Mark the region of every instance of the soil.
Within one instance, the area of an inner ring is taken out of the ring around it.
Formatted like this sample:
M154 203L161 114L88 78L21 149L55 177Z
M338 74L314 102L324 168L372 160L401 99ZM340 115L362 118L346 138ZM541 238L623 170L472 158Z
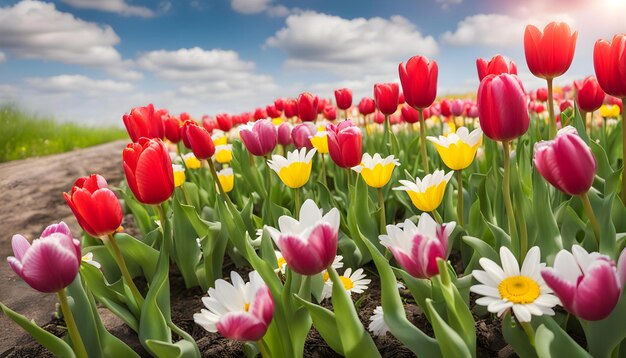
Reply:
M10 241L12 233L20 233L31 239L37 236L45 226L63 220L69 225L73 232L79 233L80 229L61 195L63 191L68 191L76 178L93 173L101 173L112 186L124 180L120 154L126 142L121 141L43 158L35 158L0 164L0 187L3 191L3 203L0 209L2 241L0 248L0 257L12 255ZM219 334L209 333L193 322L193 314L200 311L202 307L201 297L207 294L199 288L186 289L182 278L176 269L172 269L170 277L172 314L173 322L193 336L204 357L243 357L243 343L222 338ZM0 264L0 301L14 310L34 320L47 330L61 337L65 333L64 322L54 318L56 296L36 292L15 275L8 264ZM53 357L49 353L9 319L0 314L0 357ZM478 357L507 357L516 355L503 340L499 320L489 317L476 317ZM366 293L354 296L359 308L359 317L367 328L372 311L380 304L380 284L373 265L368 265L365 269L372 282ZM137 336L116 317L104 308L99 308L101 317L109 331L124 341L143 357L150 357L137 340ZM373 337L382 357L413 357L415 356L389 333L382 337ZM305 357L338 357L313 327L305 344ZM407 290L401 290L408 319L429 335L433 336L432 329ZM133 228L132 217L127 216L123 224L126 230ZM223 272L234 270L245 272L245 268L239 269L230 264ZM323 304L330 309L330 300L325 300ZM460 255L452 255L451 260L456 261Z

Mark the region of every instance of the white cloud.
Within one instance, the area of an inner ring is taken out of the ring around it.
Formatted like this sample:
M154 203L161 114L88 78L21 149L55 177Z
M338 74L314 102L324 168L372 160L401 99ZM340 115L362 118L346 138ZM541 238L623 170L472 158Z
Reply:
M97 24L78 19L71 14L58 11L53 4L38 1L24 0L10 7L0 7L0 49L6 50L20 58L51 60L65 63L104 68L112 73L123 71L128 73L132 64L128 61L123 61L121 55L114 47L121 40L110 26ZM134 72L135 79L141 74Z
M148 8L141 6L133 6L128 4L123 0L105 0L107 1L99 0L61 0L65 3L76 8L100 10L101 11L116 13L125 16L135 16L148 18L152 17L156 14Z
M440 4L443 9L447 9L452 5L456 5L461 4L463 0L436 0L437 3Z
M91 95L97 95L132 91L134 88L133 84L126 82L121 82L108 79L104 80L97 80L81 75L57 75L59 76L47 77L26 78L25 81L32 88L42 92L53 93L61 93L76 92Z
M389 19L377 17L367 19L363 18L347 19L336 16L309 11L291 15L286 20L286 26L265 41L265 47L275 47L287 53L288 57L284 66L293 69L318 69L338 75L342 77L385 73L390 69L395 71L399 62L407 60L410 56L417 55L433 56L439 51L434 37L422 35L414 25L402 16L393 16Z
M0 63L2 63L6 61L6 54L4 52L0 51Z
M575 22L570 16L563 14L556 14L544 15L539 17L521 18L503 14L478 14L467 17L458 23L455 32L449 31L442 34L441 39L444 43L457 46L500 46L504 47L517 46L522 42L524 30L527 24L533 24L541 28L549 22L558 20L568 22L571 26Z
M232 9L239 13L248 14L253 14L260 13L266 10L272 0L231 0L231 5Z

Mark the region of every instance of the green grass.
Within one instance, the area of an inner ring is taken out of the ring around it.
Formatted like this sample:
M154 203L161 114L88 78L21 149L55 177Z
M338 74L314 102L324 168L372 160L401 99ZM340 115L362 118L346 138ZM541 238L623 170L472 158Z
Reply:
M92 127L71 123L60 123L52 119L35 116L12 105L0 105L0 163L20 159L36 156L42 156L69 151L79 148L83 148L120 139L127 138L127 134L123 129L115 127Z

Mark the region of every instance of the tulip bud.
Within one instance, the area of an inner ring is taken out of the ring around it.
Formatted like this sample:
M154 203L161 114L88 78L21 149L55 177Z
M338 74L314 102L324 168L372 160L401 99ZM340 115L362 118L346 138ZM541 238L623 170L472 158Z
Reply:
M626 72L623 67L626 45L626 35L620 34L614 36L611 42L604 40L599 40L595 43L593 56L594 62L594 67L598 82L603 91L612 96L619 97L626 97Z
M285 117L290 118L294 117L298 115L298 101L295 99L286 99L284 103L284 111Z
M503 73L507 73L517 75L517 67L514 61L510 61L508 64L507 61L502 55L496 55L488 62L482 58L478 58L476 62L479 80L480 82L485 77L490 74L498 75Z
M74 214L81 227L90 235L94 237L98 237L114 233L121 224L123 217L121 206L117 197L108 187L106 180L102 176L95 174L88 177L82 177L76 180L69 194L63 193L64 199Z
M407 104L403 104L401 108L402 118L403 118L405 122L413 124L413 123L417 123L419 120L419 115L418 111Z
M174 143L178 143L181 139L181 122L175 117L167 116L164 120L165 137L170 141Z
M281 98L279 98L274 101L274 105L276 109L277 110L282 112L284 109L284 107L285 99Z
M344 88L342 89L338 89L334 91L336 102L337 107L342 110L347 110L352 104L352 90L348 88Z
M286 146L292 143L291 133L292 131L292 126L289 122L284 122L278 127L277 132L277 138L278 144L285 146Z
M378 111L376 111L373 116L373 121L378 124L383 124L385 121L385 116L382 112Z
M155 113L154 106L150 103L148 106L142 107L136 107L131 110L130 114L123 115L123 122L132 141L135 142L141 137L152 138L164 138L164 124L161 117L162 113Z
M375 112L376 106L375 101L371 98L367 97L363 97L359 103L358 108L360 114L364 116Z
M506 74L499 75L490 75L484 78L479 87L477 97L477 102L481 128L486 136L494 140L501 141L509 141L523 135L528 130L529 124L529 118L526 94L520 79L516 75Z
M316 131L316 127L311 123L302 123L295 126L291 132L291 136L294 144L298 149L303 148L312 149L313 147L309 137L315 135Z
M215 118L217 122L219 129L225 132L229 131L232 127L233 125L233 121L230 115L225 113L221 113L216 115Z
M374 96L377 108L386 115L390 115L396 112L398 105L399 87L397 83L379 83L374 85Z
M543 33L536 27L532 25L528 25L525 30L524 37L524 48L527 65L532 73L537 77L545 79L554 78L564 74L569 68L573 59L576 45L577 36L577 32L571 33L570 27L565 22L550 22L544 29Z
M207 130L200 126L194 121L185 121L182 130L182 136L185 146L193 151L194 155L200 160L209 159L215 152L215 146L211 137L211 136Z
M257 120L265 119L267 118L267 114L264 108L256 108L254 114L254 119Z
M463 100L459 99L455 99L451 101L450 107L451 115L456 117L461 116L463 115L465 108L465 104Z
M277 109L275 105L269 105L267 106L266 107L266 111L267 115L271 118L277 118L281 117L281 113L282 111Z
M327 126L328 145L330 157L339 167L346 168L350 168L360 164L362 155L362 134L360 129L349 120L345 120L337 125L331 124Z
M240 132L241 139L249 152L256 156L265 156L272 152L277 143L277 132L275 127L270 120L266 119L256 121L253 125L245 125L241 127Z
M317 107L319 99L315 96L307 92L305 92L299 95L298 100L297 111L298 115L303 122L309 122L314 121L317 117Z
M596 161L590 148L577 134L576 130L573 127L569 126L560 130L554 140L546 141L542 141L535 144L534 162L537 170L545 179L558 189L567 194L572 195L579 195L584 194L591 188L596 171Z
M426 58L422 56L415 56L408 60L406 64L400 62L399 69L399 74L405 99L408 104L415 108L425 108L430 106L435 100L437 92L438 67L436 61L430 61Z
M576 81L574 82L577 90L576 95L576 101L580 110L587 112L592 112L598 110L602 106L605 97L605 93L600 86L597 79L593 76L589 76L580 82Z
M146 204L160 204L169 198L172 194L174 190L174 183L171 159L163 142L159 139L154 139L140 138L138 142L129 144L123 151L123 162L124 170L129 187L139 202Z
M327 105L324 109L323 111L323 115L325 119L329 121L333 121L335 120L337 116L336 111L336 107L331 105Z

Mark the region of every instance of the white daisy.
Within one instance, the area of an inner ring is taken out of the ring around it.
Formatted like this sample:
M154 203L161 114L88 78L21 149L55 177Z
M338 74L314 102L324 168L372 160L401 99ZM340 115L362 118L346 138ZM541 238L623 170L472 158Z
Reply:
M474 270L471 275L482 284L470 287L471 292L484 296L476 300L476 304L486 306L489 312L496 313L500 317L511 309L519 322L530 322L532 316L551 315L555 314L552 307L560 303L559 299L553 294L551 289L546 285L540 273L545 264L540 263L540 248L536 246L529 250L520 270L518 262L509 249L505 247L500 248L501 267L491 260L483 257L478 261L484 270Z
M357 269L353 273L351 268L347 268L344 272L344 274L339 276L340 279L349 295L353 293L362 293L367 289L369 284L371 283L371 279L365 279L366 276L362 268ZM328 275L328 273L324 273L325 284L320 299L320 301L332 296L332 288L333 284Z
M91 265L99 269L101 269L101 264L96 261L93 260L93 254L92 252L88 252L88 253L83 256L82 255L81 261Z
M390 330L384 320L384 315L383 310L381 306L377 306L374 310L372 315L369 320L371 321L368 327L368 330L377 336L385 336L388 331Z
M466 144L471 147L473 147L478 144L479 144L482 138L482 130L479 128L474 129L470 134L469 130L465 127L459 127L455 133L451 133L446 136L441 135L437 137L431 136L426 137L428 140L441 146L447 148L452 144L458 143L459 141Z

